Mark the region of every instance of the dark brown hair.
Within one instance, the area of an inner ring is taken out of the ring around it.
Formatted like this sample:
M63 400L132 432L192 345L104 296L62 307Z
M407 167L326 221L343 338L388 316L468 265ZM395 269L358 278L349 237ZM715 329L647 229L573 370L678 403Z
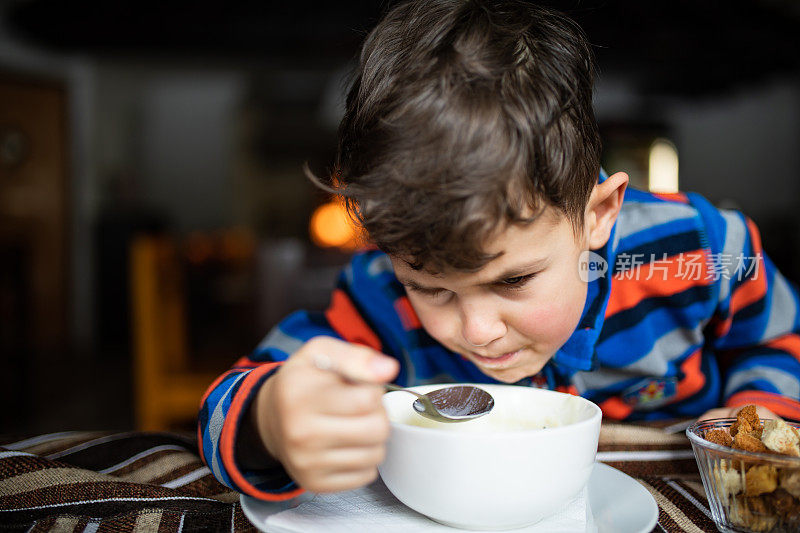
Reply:
M338 153L331 184L345 199L349 211L379 248L427 270L477 270L496 257L481 250L494 233L508 224L529 223L549 204L566 215L579 235L586 204L599 172L600 142L592 107L594 68L592 49L578 24L560 13L520 0L416 0L394 7L366 37L339 131Z

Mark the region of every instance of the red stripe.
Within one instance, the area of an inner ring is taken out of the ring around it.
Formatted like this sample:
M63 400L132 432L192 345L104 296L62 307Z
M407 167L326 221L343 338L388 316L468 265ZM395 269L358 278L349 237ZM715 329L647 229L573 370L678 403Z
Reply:
M245 370L258 367L264 364L264 361L254 361L247 356L244 356L237 361L233 364L233 368L237 368L241 370Z
M279 361L274 363L266 363L250 372L245 378L231 402L230 407L224 421L219 443L221 456L223 465L235 485L245 493L256 498L269 501L284 501L295 497L305 491L301 487L289 492L280 494L274 494L260 490L248 482L238 469L234 460L235 440L236 431L241 421L239 420L247 397L262 376L281 364Z
M751 404L759 405L767 408L783 418L795 420L800 420L800 402L779 394L763 391L748 390L739 392L731 396L726 403L726 406L733 407L738 407Z
M421 323L412 306L407 296L401 296L395 300L394 307L400 318L403 325L406 330L421 329Z
M706 382L706 378L701 369L702 350L699 349L693 353L682 363L680 368L685 377L677 384L676 396L673 401L678 401L688 397L700 391Z
M368 346L378 351L382 351L382 346L380 341L376 334L372 331L363 319L346 293L342 289L337 289L333 292L331 304L325 313L326 318L334 330L345 340L349 342L361 344Z
M556 391L560 392L573 395L579 395L577 389L574 385L564 386L565 385L560 385L556 387Z
M714 329L716 337L719 338L724 337L729 331L732 325L733 316L730 312L726 319L718 322L715 324Z
M796 334L791 333L775 339L766 343L767 347L786 352L787 353L793 356L800 362L800 337Z
M622 420L628 417L634 409L618 397L612 397L599 404L604 416L611 419L618 420Z
M689 203L687 195L684 193L677 192L679 193L651 193L655 196L661 199L668 201L672 201L687 204Z
M234 363L233 368L240 369L248 369L257 367L264 363L263 361L259 362L260 361L254 361L247 356L244 356L238 360Z
M733 315L742 309L756 302L765 296L767 291L767 279L763 258L758 260L756 273L753 278L750 278L742 283L732 294L728 316L726 320L719 325L716 331L717 336L721 337L728 333L732 324ZM751 238L752 246L752 257L759 257L762 252L760 237L757 227L750 219L746 219L746 223L748 227Z
M702 249L690 252L685 252L667 258L666 262L653 264L649 263L649 258L644 258L647 263L634 268L632 272L619 273L611 277L611 290L606 312L607 318L621 311L632 308L645 299L652 297L660 297L673 295L698 285L708 285L713 283L713 279L707 279L708 269L707 252ZM688 262L691 258L692 263L693 267Z

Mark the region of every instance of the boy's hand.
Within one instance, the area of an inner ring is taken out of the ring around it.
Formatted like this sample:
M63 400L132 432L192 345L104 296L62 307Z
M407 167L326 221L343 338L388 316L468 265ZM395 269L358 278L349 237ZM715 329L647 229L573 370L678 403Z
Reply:
M712 409L703 414L698 420L699 421L715 418L735 418L742 406L738 407L725 407ZM780 419L780 417L767 408L760 406L756 406L758 416L762 419Z
M302 487L313 492L329 492L353 489L365 485L376 478L378 465L385 457L385 443L389 435L389 422L381 400L384 390L380 384L392 381L400 367L396 360L366 347L352 344L329 337L317 337L304 344L259 391L252 411L257 432L267 451L283 464L289 475ZM348 375L374 384L355 384L347 381L334 372L318 369L313 362L316 354L323 354Z

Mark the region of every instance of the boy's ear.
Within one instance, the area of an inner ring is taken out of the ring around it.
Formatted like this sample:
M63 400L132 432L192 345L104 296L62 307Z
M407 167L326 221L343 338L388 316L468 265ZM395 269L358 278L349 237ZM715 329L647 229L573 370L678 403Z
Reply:
M629 180L628 175L622 172L618 172L608 177L604 182L596 184L593 189L587 206L586 219L586 232L588 248L593 250L598 249L605 245L609 238L611 230L622 207L624 194Z

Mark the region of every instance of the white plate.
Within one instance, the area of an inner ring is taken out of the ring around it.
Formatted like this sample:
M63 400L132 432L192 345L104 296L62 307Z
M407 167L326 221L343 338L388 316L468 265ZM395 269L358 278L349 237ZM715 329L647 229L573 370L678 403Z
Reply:
M656 524L658 516L658 507L652 495L637 481L620 471L602 463L596 463L588 483L588 497L594 523L599 533L649 533ZM244 515L260 530L265 532L266 521L269 516L293 507L311 499L314 495L306 493L297 498L283 502L267 502L243 495L240 499Z
M600 533L612 532L649 533L657 523L658 515L658 507L651 493L633 478L614 468L602 463L596 463L588 483L588 496L594 521Z

